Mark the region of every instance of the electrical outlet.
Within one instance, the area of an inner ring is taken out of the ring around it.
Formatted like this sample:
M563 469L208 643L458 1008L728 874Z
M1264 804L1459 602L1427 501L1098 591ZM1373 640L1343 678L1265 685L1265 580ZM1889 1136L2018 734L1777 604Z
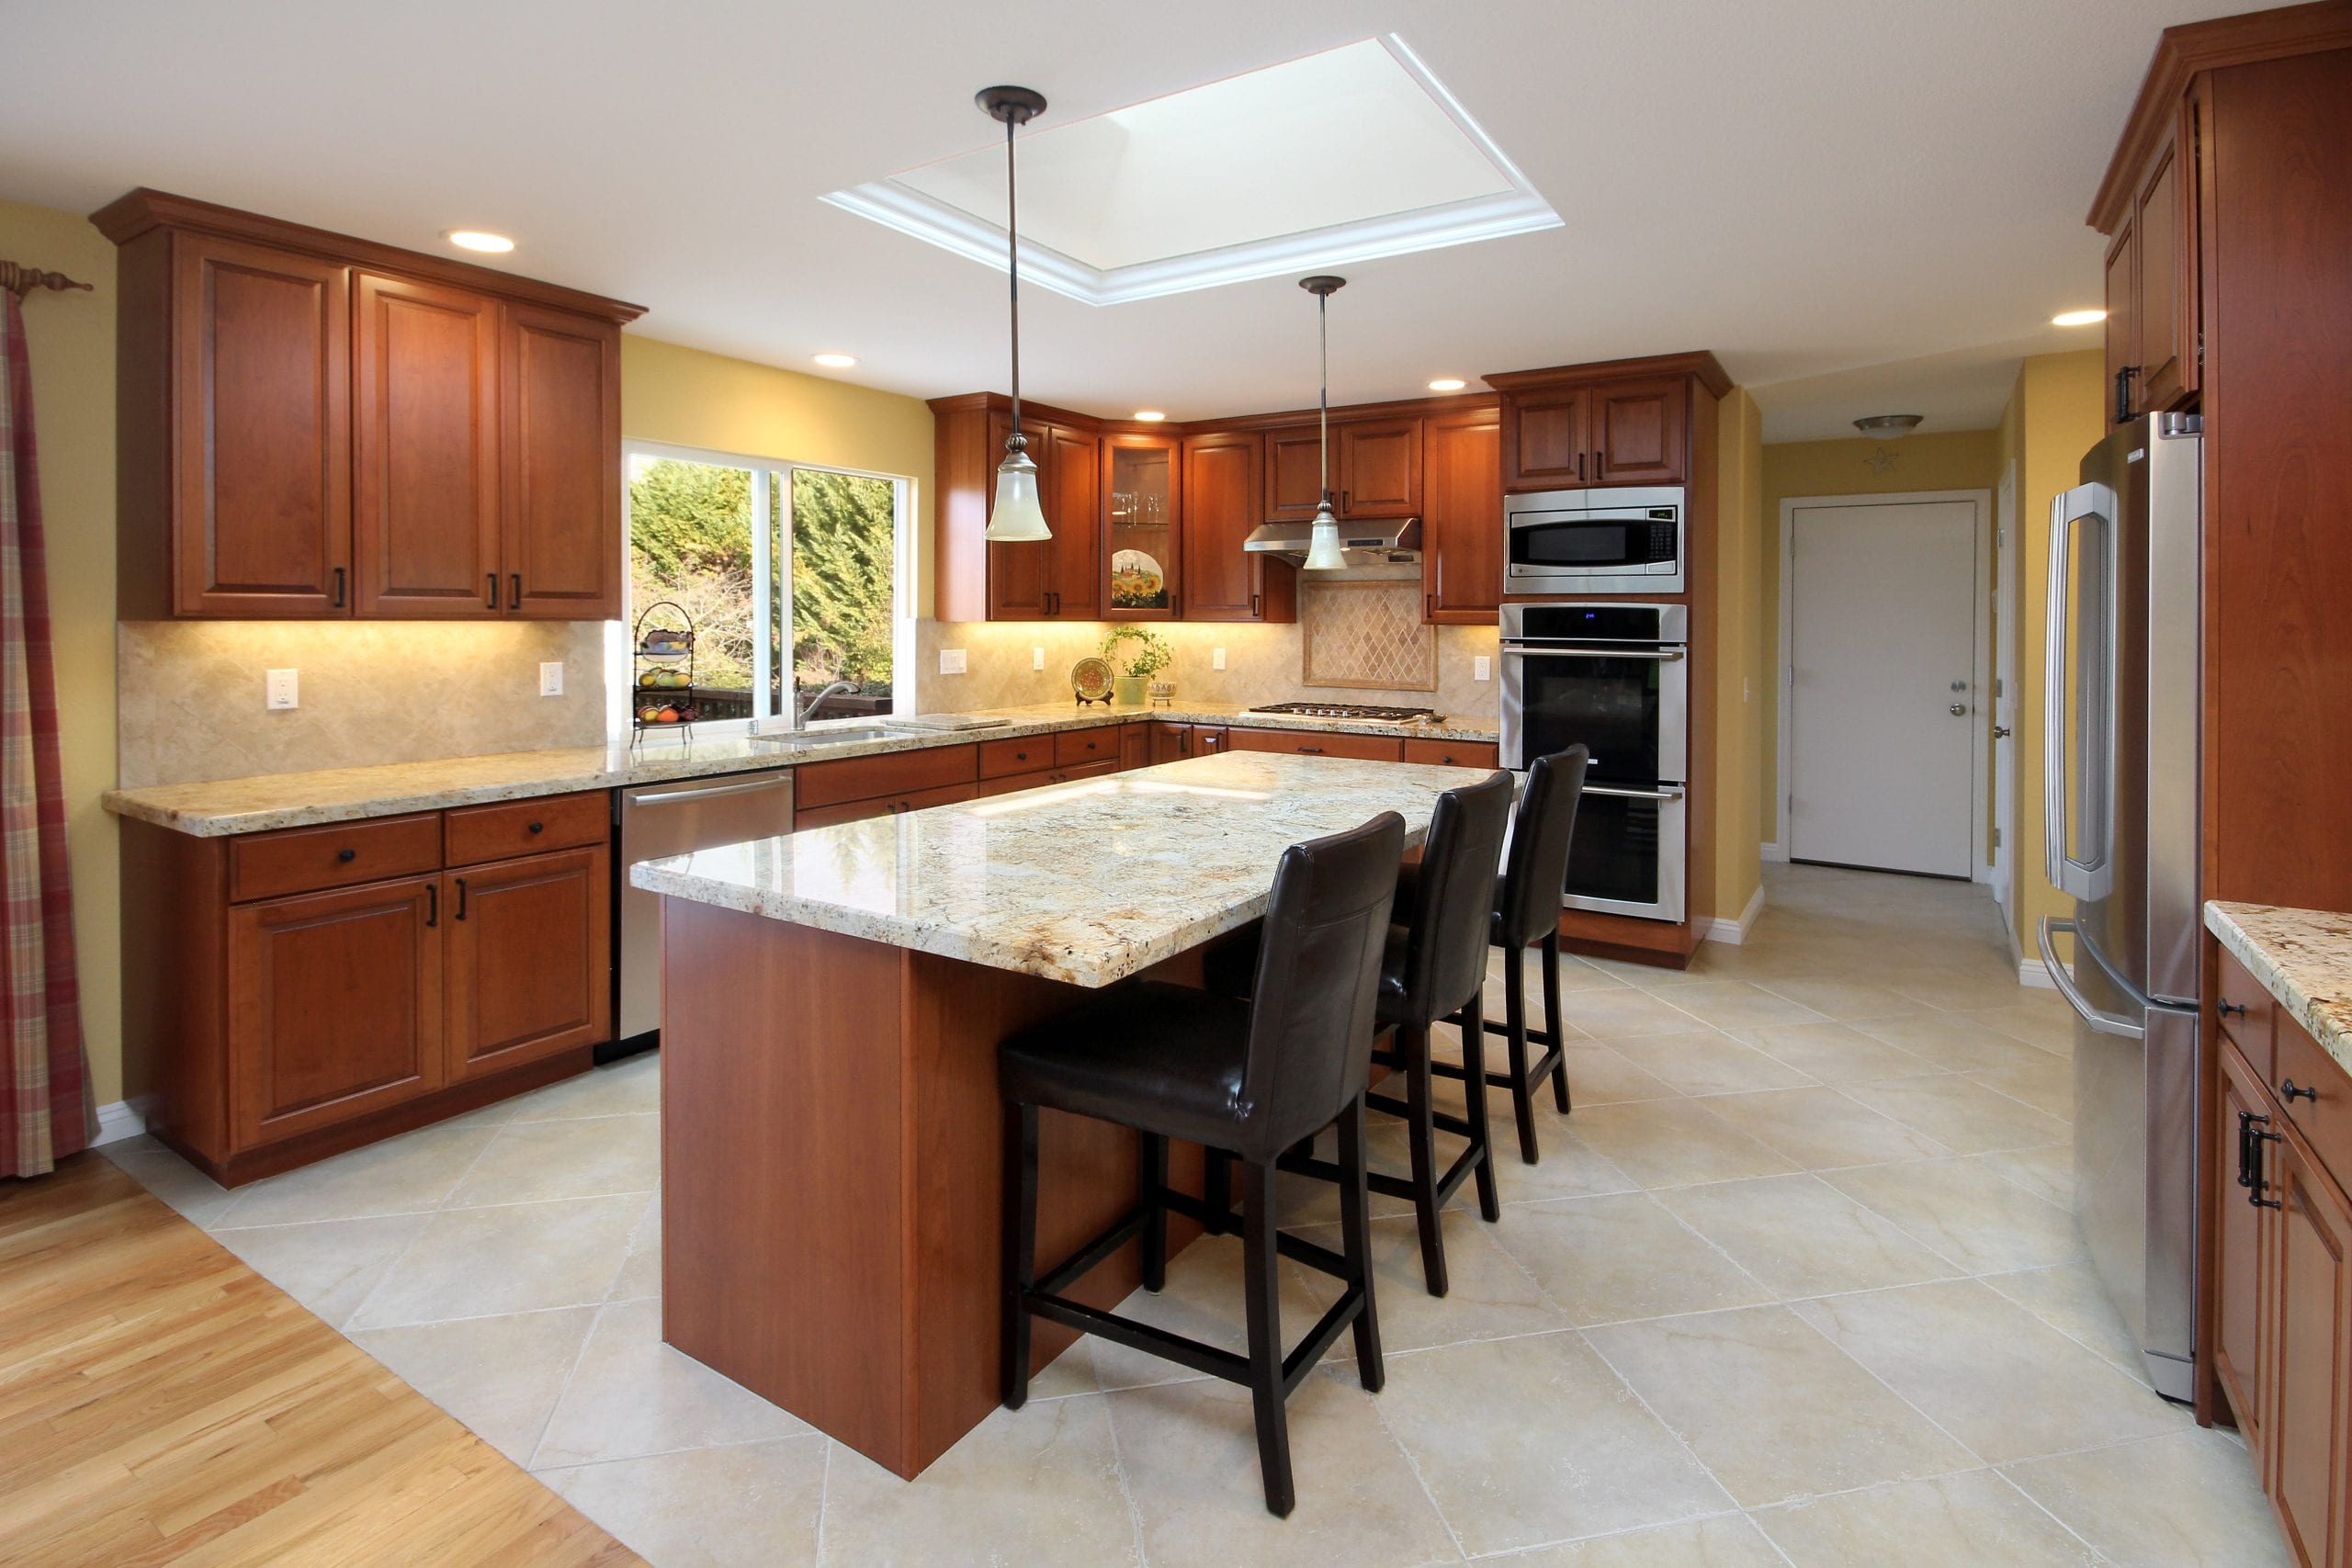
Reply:
M1474 681L1482 682L1489 681L1491 677L1491 662L1490 656L1474 656Z
M560 661L542 661L539 665L539 694L543 696L560 696L564 692L564 663Z
M1224 671L1227 667L1227 652L1224 647L1219 646L1212 648L1212 669L1216 671Z
M1046 669L1046 649L1042 647L1033 647L1033 671L1042 671Z
M967 671L967 651L960 649L942 649L939 653L939 672L944 675L952 674L964 674Z
M268 710L292 710L300 707L299 686L299 669L273 669L266 671L266 705Z

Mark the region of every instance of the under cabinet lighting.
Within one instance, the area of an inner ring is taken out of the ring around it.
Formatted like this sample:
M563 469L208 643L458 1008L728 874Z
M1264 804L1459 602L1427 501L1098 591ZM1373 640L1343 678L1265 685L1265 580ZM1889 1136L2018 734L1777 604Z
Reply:
M506 236L488 231L461 230L449 232L447 237L451 243L460 248L482 253L502 254L512 252L514 248L514 242Z
M2074 327L2096 324L2106 320L2109 312L2101 308L2065 310L2052 317L2052 324L2063 327Z
M855 355L839 353L820 353L813 356L814 362L820 366L832 368L846 368L854 367L859 363Z

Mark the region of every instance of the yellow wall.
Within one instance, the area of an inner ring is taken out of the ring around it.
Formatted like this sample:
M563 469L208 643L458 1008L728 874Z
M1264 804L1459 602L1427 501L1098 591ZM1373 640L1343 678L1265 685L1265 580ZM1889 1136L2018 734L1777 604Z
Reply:
M1781 576L1785 547L1781 531L1781 503L1789 498L1962 490L1996 491L2000 472L1997 431L1916 434L1894 444L1856 439L1768 445L1762 448L1761 522L1763 547L1761 600L1765 636L1764 669L1769 671L1760 718L1763 737L1757 802L1761 837L1769 843L1778 840L1778 756ZM1883 445L1895 458L1883 474L1867 465Z
M907 514L918 542L914 610L927 617L932 599L932 547L929 492L933 470L933 416L920 400L648 339L630 332L623 339L622 426L627 438L910 477L916 481Z
M62 783L67 804L83 1019L96 1100L102 1104L123 1099L117 832L96 802L116 778L114 449L115 250L81 216L0 200L0 255L95 284L95 293L36 291L25 303L49 569L60 712Z
M1722 400L1719 427L1716 640L1715 917L1737 920L1760 885L1758 812L1759 758L1765 751L1764 716L1775 685L1764 639L1770 621L1761 602L1766 540L1762 525L1762 457L1760 413L1750 393L1736 388Z

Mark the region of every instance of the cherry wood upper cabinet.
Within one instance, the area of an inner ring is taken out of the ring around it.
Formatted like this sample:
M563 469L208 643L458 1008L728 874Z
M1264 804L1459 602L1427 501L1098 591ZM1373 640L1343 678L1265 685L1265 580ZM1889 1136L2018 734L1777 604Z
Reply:
M939 613L942 619L1024 620L1046 618L1050 613L1051 541L1033 543L985 543L986 608L976 615L951 611L943 604ZM1010 414L999 412L987 421L985 445L978 468L979 512L973 533L981 534L993 512L996 466L1001 463L1011 428ZM1048 427L1033 418L1023 423L1024 452L1037 468L1041 508L1053 506L1056 499L1052 482L1053 450ZM940 434L944 462L944 421Z
M220 236L156 232L121 256L119 398L119 613L126 616L334 617L350 614L350 276L344 265Z
M608 321L526 304L509 303L503 309L503 352L504 413L502 559L508 612L527 617L579 620L616 618L621 615L624 545L620 490L619 327Z
M1421 505L1421 422L1418 417L1347 423L1333 429L1334 457L1340 492L1339 514L1351 518L1398 518L1418 515Z
M1499 409L1490 406L1430 415L1423 424L1425 511L1422 514L1422 567L1425 621L1439 624L1494 625L1502 594L1503 558Z
M1174 434L1114 433L1102 438L1103 614L1112 620L1166 620L1182 615L1180 441Z
M2111 424L2130 418L2136 400L2132 379L2137 376L2138 336L2136 324L2138 303L2139 237L2136 220L2128 218L2110 239L2104 264L2105 357L2107 415Z
M1105 567L1102 551L1102 436L1062 423L1043 427L1046 455L1041 494L1054 537L1044 547L1047 553L1046 585L1052 596L1047 613L1056 619L1101 620L1104 602Z
M2177 133L2157 144L2110 237L2105 263L2106 356L2109 420L2118 423L2143 413L2179 409L2200 385L2199 276L2196 209L2199 103L2194 96L2182 107Z
M1685 483L1690 474L1690 454L1686 433L1690 396L1689 378L1678 377L1614 382L1595 388L1592 392L1593 482L1598 485L1678 485Z
M1577 488L1592 482L1588 474L1591 450L1589 409L1587 390L1582 385L1539 389L1521 396L1506 398L1502 411L1505 490L1517 491Z
M1501 470L1507 492L1611 486L1692 485L1705 466L1692 450L1693 407L1696 397L1722 398L1732 384L1712 353L1699 352L1571 367L1487 375L1484 379L1501 392Z
M447 1077L454 1082L610 1039L611 938L609 852L600 845L494 863L446 874L442 897L447 914Z
M1262 516L1258 521L1310 521L1318 511L1323 481L1322 446L1318 426L1313 424L1267 431L1263 437L1265 491ZM1336 467L1331 477L1334 495L1340 488Z
M1254 432L1225 432L1186 435L1180 446L1185 619L1208 621L1295 620L1295 572L1288 564L1243 550L1243 542L1261 521L1261 439Z
M619 615L621 568L617 331L639 308L484 268L141 189L92 216L118 247L118 615L123 618L445 617L515 614L597 620Z
M480 293L361 272L355 284L353 509L353 601L357 613L485 618L498 614L501 524L499 443L499 302Z

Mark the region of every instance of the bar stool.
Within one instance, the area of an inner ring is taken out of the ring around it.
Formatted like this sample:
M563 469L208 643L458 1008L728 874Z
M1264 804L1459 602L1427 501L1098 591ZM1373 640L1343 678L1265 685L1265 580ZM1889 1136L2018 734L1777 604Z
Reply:
M1449 1287L1442 1232L1442 1208L1475 1172L1481 1213L1490 1223L1500 1218L1484 1095L1469 1096L1464 1118L1435 1111L1431 1104L1430 1029L1438 1022L1460 1019L1464 1070L1483 1077L1483 988L1494 905L1494 876L1510 818L1512 781L1500 772L1483 782L1439 795L1420 862L1400 883L1399 920L1390 926L1375 1017L1387 1043L1376 1043L1370 1060L1402 1076L1406 1099L1367 1091L1366 1104L1407 1121L1410 1179L1374 1170L1366 1178L1371 1190L1414 1201L1425 1281L1430 1295L1444 1296ZM1307 1153L1293 1153L1281 1168L1345 1183L1349 1172ZM1434 1132L1442 1130L1466 1139L1468 1145L1442 1176L1437 1173Z
M1432 1073L1465 1081L1465 1100L1477 1106L1485 1097L1467 1087L1475 1077L1510 1089L1522 1163L1536 1164L1539 1158L1533 1116L1533 1089L1548 1074L1559 1112L1567 1114L1573 1107L1565 1066L1560 999L1558 918L1564 906L1566 866L1589 752L1580 743L1536 760L1529 771L1513 824L1508 863L1495 882L1490 942L1503 950L1507 1015L1501 1023L1463 1014L1464 1064L1432 1063ZM1545 1029L1538 1033L1529 1029L1523 983L1523 955L1532 945L1540 951ZM1470 1060L1469 1039L1476 1032L1502 1035L1507 1041L1508 1065L1503 1072L1487 1072ZM1530 1042L1544 1048L1544 1055L1529 1063Z
M1027 1399L1032 1315L1044 1317L1251 1389L1266 1506L1286 1517L1295 1506L1285 1400L1346 1328L1352 1328L1361 1384L1376 1393L1384 1382L1370 1270L1363 1105L1382 957L1404 843L1403 819L1389 811L1357 829L1286 848L1277 868L1250 999L1148 981L1120 987L1053 1021L1007 1040L998 1053L1005 1111L1003 1404L1018 1409ZM1167 1188L1167 1139L1195 1141L1242 1164L1246 1357L1089 1306L1061 1292L1131 1240L1141 1238L1145 1289L1165 1285L1167 1213L1171 1210L1223 1230L1233 1218ZM1040 1278L1035 1269L1039 1107L1128 1125L1138 1133L1140 1190L1136 1209ZM1340 1184L1343 1253L1277 1233L1273 1203L1275 1156L1337 1122L1341 1165L1353 1174ZM1277 1253L1344 1280L1341 1296L1285 1358L1278 1309Z

